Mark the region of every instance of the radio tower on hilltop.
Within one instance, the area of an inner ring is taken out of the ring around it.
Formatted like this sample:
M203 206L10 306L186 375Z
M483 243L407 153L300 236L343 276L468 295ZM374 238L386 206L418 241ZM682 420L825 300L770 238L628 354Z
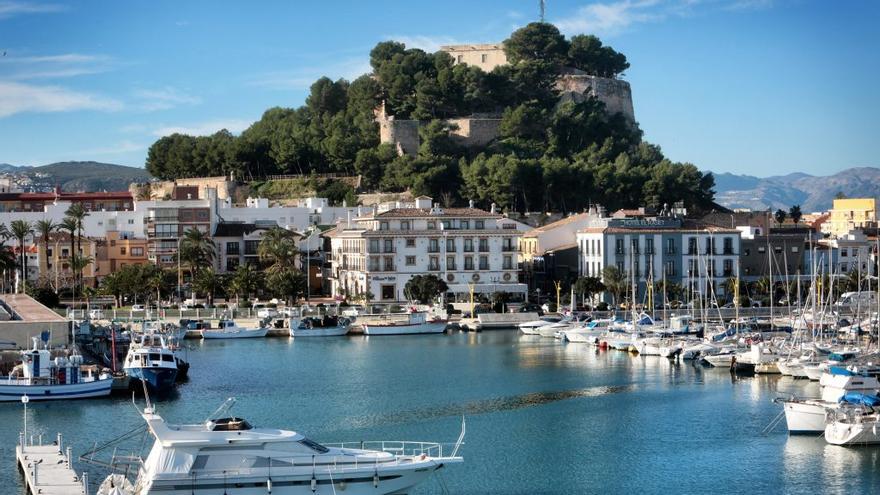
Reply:
M540 0L539 5L540 3L540 22L544 22L545 18L545 14L546 2L545 0Z

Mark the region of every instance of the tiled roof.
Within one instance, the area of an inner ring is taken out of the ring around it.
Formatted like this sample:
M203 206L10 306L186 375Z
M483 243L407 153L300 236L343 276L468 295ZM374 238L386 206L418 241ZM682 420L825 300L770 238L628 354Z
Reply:
M525 237L529 237L561 227L577 221L585 220L589 215L589 213L582 213L578 214L575 214L545 225L528 230L524 235Z
M442 217L473 217L496 218L501 218L501 215L492 213L476 208L441 208L439 213L427 208L395 208L375 215L375 218L419 218Z

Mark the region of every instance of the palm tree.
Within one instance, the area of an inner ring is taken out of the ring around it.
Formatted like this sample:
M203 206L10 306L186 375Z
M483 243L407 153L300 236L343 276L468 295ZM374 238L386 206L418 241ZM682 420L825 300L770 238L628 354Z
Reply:
M24 220L15 220L10 223L12 236L16 238L19 246L19 258L21 269L21 273L22 289L27 280L27 255L25 245L25 240L34 233L31 223Z
M92 264L95 261L91 257L75 254L70 259L70 267L73 272L80 274L79 281L79 285L74 284L74 297L76 297L76 289L79 288L81 292L83 288L83 279L82 274L85 268Z
M59 229L59 225L50 219L38 220L35 225L36 231L41 237L45 259L46 273L48 277L48 269L50 261L49 258L49 242L51 234Z
M82 238L82 233L84 229L84 218L89 214L85 209L81 203L73 203L65 213L67 218L70 218L74 220L76 224L76 249L71 251L71 256L82 253L82 248L81 244ZM82 272L75 272L75 285L82 285Z
M76 219L72 217L65 217L59 225L58 227L59 231L63 230L67 232L69 236L69 253L68 257L73 256L76 251L76 236L78 229L78 223ZM76 275L74 273L74 286L76 283L75 279ZM55 270L59 270L57 266Z
M574 285L575 292L590 301L591 306L593 303L593 297L595 294L603 292L606 288L605 284L597 277L582 277L577 279Z
M282 271L294 266L298 254L298 250L295 241L295 235L292 231L276 226L266 231L262 237L258 249L258 255L269 273L274 273Z
M220 286L222 278L213 268L209 267L200 270L193 280L193 290L197 293L202 293L206 295L208 305L213 305L215 293Z
M234 294L236 298L236 304L239 304L239 297L243 295L248 298L259 289L260 281L260 274L256 271L252 265L248 264L238 266L228 283L227 294Z
M192 278L201 268L212 266L216 255L216 247L206 232L193 228L189 228L181 239L178 255L181 261L187 264Z
M626 289L626 277L624 273L615 266L606 266L603 271L603 279L602 281L608 290L612 293L615 308L619 302L620 296Z

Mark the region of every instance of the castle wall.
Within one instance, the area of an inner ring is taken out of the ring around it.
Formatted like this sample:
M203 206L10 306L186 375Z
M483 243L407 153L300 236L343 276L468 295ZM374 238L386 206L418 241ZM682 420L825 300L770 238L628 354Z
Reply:
M561 91L560 100L579 102L583 101L585 93L593 96L604 103L609 114L621 113L630 123L635 121L630 83L619 79L605 78L595 76L578 74L566 74L557 79L556 88Z

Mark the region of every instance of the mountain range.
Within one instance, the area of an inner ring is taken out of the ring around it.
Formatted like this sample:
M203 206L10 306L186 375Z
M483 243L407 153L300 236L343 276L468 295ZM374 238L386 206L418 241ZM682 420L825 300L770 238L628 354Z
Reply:
M713 174L715 178L715 201L728 208L747 208L755 210L776 209L781 208L786 210L794 205L800 205L802 212L823 211L831 208L835 196L842 194L847 197L880 197L880 168L870 167L859 167L846 169L829 176L815 176L803 173L798 173L762 178L746 175L723 173Z
M39 190L53 189L57 184L64 191L68 192L91 191L120 191L127 190L132 182L145 182L150 180L150 175L145 169L91 161L69 161L54 163L37 167L17 166L5 163L0 164L0 173L6 173L25 178L32 188Z

